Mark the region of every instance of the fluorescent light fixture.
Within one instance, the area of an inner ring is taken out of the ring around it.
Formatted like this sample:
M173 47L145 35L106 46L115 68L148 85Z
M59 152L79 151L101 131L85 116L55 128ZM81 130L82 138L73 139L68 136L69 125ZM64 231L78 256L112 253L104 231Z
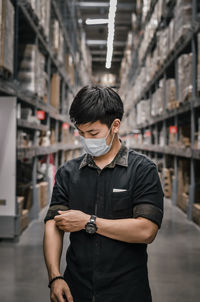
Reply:
M106 63L106 67L108 70L111 66L112 57L113 53L113 43L114 39L115 25L115 18L117 6L117 0L110 0L109 14L108 19L108 30L107 47L107 52Z
M85 23L88 25L95 25L108 24L108 19L91 19L87 18Z

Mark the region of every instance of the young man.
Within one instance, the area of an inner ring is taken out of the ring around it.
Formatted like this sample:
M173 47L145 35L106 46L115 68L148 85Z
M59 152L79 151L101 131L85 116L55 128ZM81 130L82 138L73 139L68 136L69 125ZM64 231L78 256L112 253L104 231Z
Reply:
M153 241L161 225L163 214L163 193L156 166L149 158L132 150L128 150L124 144L119 140L118 134L123 113L123 104L118 94L110 88L92 87L87 86L81 89L71 105L70 116L79 132L81 141L86 152L85 155L67 162L57 171L50 208L45 219L44 252L50 283L52 302L122 302L152 302L148 279L146 246ZM63 278L60 273L60 260L64 232L70 232L70 245L66 255L67 265Z

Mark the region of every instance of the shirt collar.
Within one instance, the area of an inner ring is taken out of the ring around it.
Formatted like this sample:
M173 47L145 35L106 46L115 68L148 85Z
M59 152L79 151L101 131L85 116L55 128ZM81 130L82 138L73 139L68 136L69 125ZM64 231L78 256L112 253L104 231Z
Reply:
M110 168L114 168L116 164L117 165L124 166L124 167L128 167L128 149L123 142L122 144L121 142L121 146L119 151L116 155L115 157L110 164L109 163L106 167ZM90 167L94 168L98 168L94 161L92 156L90 154L86 153L82 160L80 165L79 168L80 169L88 165Z

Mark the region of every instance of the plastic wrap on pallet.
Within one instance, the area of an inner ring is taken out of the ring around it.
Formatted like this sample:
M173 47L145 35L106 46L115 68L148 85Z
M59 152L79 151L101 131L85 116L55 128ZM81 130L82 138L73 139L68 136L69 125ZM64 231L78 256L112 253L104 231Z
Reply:
M187 33L191 28L192 20L192 1L190 0L177 0L177 2L175 8L175 43L177 43L181 37Z
M40 98L44 98L45 101L47 101L47 96L48 78L47 73L43 70L45 70L45 58L38 50L37 52L37 61L36 78L36 84L37 82L36 91L37 93Z
M198 50L198 57L197 61L198 59L197 72L197 91L200 92L200 32L197 36Z
M63 63L64 59L64 37L62 32L60 30L59 37L59 48L57 57L59 62L62 63Z
M42 97L47 97L47 76L44 70L45 68L45 57L41 54L36 45L28 44L26 45L21 45L19 49L20 54L21 58L21 62L19 68L18 78L20 82L20 86L21 90L25 91L29 91L33 93L36 93L39 97L44 98Z
M12 74L13 72L13 64L14 44L14 10L13 6L9 0L2 0L0 3L0 68L4 69L10 73Z
M143 100L138 103L137 106L137 125L139 125L149 121L150 115L150 101L148 98L147 100Z
M28 44L20 47L21 62L20 65L18 76L18 78L20 82L20 88L24 91L29 91L35 93L37 89L36 77L37 71L37 45Z
M152 97L151 114L153 117L158 116L163 114L164 108L164 81L162 80L160 80L158 89L153 93Z
M41 14L40 23L44 30L44 32L47 38L48 36L49 38L49 28L50 22L49 24L50 20L50 0L41 0L37 2L40 2L40 8Z
M174 49L175 37L175 23L173 18L170 22L168 29L168 53L169 53Z
M148 13L148 12L150 8L150 4L151 4L149 0L143 0L142 15L142 22L144 22Z
M188 54L185 54L181 55L178 59L178 94L179 102L183 102L187 99L190 99L192 94L192 53Z
M166 84L166 92L167 104L167 108L170 110L175 108L176 100L176 84L175 79L167 79Z
M60 31L59 24L58 20L54 19L52 20L51 21L51 43L52 49L54 53L58 53L59 49L60 41L59 42L60 38L60 33L59 35Z

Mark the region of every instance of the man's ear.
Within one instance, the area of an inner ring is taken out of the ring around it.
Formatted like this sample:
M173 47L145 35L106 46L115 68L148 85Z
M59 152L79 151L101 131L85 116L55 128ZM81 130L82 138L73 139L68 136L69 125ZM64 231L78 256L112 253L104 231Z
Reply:
M114 133L118 133L119 131L121 122L120 119L115 119L113 122L113 131Z

